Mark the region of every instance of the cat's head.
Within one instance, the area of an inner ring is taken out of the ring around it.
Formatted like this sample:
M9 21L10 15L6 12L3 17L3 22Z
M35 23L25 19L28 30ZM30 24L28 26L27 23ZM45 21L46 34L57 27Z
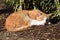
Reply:
M33 10L29 12L29 14L30 18L41 21L42 19L43 21L45 17L47 19L53 14L48 14L41 12L43 11L37 10Z
M48 14L44 13L41 11L40 10L36 17L36 20L40 20L40 21L45 19L43 18L49 19L49 17L53 14Z

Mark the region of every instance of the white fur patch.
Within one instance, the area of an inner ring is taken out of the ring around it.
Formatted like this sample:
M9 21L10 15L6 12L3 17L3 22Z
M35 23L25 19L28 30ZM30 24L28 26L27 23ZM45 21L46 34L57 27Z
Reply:
M31 20L30 25L30 26L35 25L45 25L47 17L46 17L41 21L35 20Z

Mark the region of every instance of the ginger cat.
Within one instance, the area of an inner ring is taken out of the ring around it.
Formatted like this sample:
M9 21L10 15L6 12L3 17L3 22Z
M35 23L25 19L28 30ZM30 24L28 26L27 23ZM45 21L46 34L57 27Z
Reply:
M5 29L6 27L7 31L13 32L17 31L21 31L25 30L33 25L44 25L46 22L47 18L50 18L48 17L52 15L50 14L46 14L39 10L28 10L30 11L26 10L22 10L22 11L15 12L9 15L6 20L5 25Z

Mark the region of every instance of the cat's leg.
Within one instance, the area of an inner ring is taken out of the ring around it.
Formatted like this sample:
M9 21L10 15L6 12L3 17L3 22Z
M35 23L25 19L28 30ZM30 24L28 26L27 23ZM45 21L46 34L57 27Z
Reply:
M10 30L6 30L10 32L22 31L27 30L25 29L29 28L29 26L18 26L20 27L10 28Z

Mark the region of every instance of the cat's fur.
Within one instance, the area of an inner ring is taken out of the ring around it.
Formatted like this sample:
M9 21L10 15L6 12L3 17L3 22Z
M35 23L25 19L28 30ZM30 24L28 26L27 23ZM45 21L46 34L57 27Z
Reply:
M22 11L15 12L9 15L6 20L5 25L5 29L6 27L7 31L15 32L13 31L20 31L25 30L33 25L44 25L45 24L47 19L51 14L46 14L39 10L28 10L30 11L26 10L22 10Z

